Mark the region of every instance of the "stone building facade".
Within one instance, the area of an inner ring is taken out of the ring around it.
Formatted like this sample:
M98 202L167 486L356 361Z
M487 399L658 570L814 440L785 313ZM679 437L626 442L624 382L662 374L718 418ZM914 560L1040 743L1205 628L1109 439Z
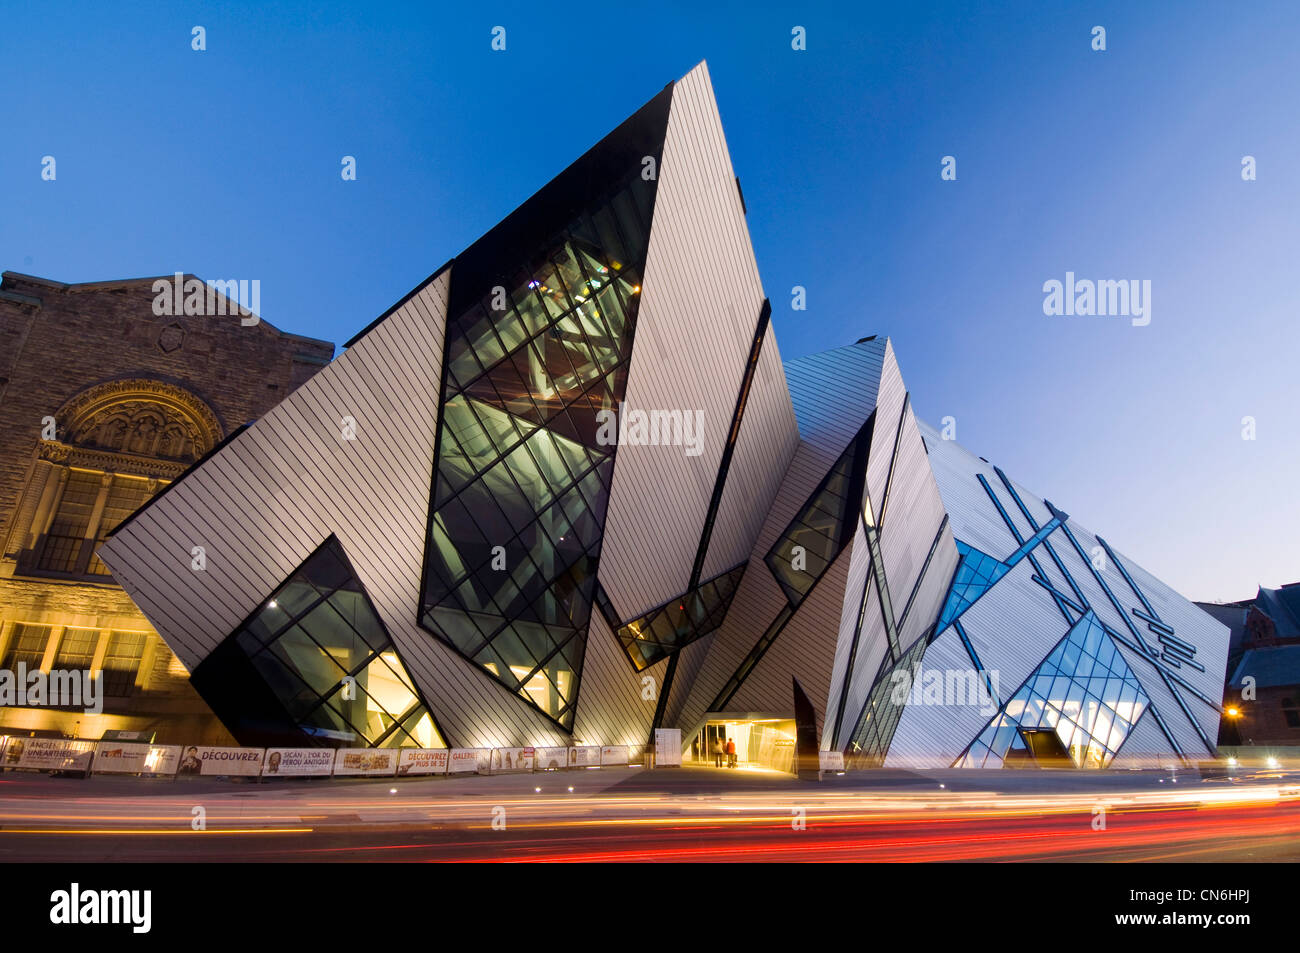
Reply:
M153 733L159 742L230 742L229 736L189 684L188 674L97 557L98 546L117 525L239 427L259 417L333 358L332 343L281 332L267 322L228 315L156 315L154 278L68 284L6 271L0 282L0 671L103 670L104 713L49 707L0 706L0 734L42 732L97 739L109 729Z

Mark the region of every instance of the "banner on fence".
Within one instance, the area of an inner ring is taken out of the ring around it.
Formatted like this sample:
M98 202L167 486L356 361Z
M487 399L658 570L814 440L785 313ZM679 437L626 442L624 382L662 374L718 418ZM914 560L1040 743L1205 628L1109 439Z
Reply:
M181 747L174 745L152 745L144 743L132 743L117 741L101 741L96 745L93 766L94 773L117 774L138 774L154 776L170 776L176 774L181 756Z
M627 746L606 746L600 748L600 763L602 766L611 765L625 765L629 763L629 754Z
M341 748L336 751L333 773L337 776L392 776L396 772L398 751L394 749L371 749Z
M188 746L183 748L177 774L182 775L221 775L256 776L260 774L265 749L254 748L204 746Z
M448 769L448 774L467 773L475 773L486 774L490 773L492 760L492 749L484 748L475 749L452 749L449 756Z
M268 748L262 767L262 776L320 776L332 774L335 757L334 748Z
M601 748L597 746L577 746L569 748L569 767L591 767L600 765Z
M536 749L532 747L520 747L516 748L501 748L493 749L491 769L493 773L528 772L533 771L534 767Z
M7 747L6 763L21 768L49 771L89 771L92 766L95 742L86 740L12 737Z
M568 749L564 747L540 747L535 749L536 753L534 762L535 770L548 770L563 769L568 766Z
M448 772L449 749L403 748L400 753L397 771L397 776L444 775Z

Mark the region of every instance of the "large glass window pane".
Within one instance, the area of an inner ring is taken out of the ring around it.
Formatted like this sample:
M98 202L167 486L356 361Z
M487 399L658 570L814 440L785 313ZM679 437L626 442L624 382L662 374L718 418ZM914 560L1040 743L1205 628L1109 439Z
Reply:
M474 349L485 372L462 396L445 395L435 495L431 507L423 623L562 725L571 725L592 594L614 449L597 443L597 412L615 408L624 395L632 320L627 298L639 283L645 238L642 217L648 213L655 183L638 188L641 208L626 187L615 185L590 212L572 214L568 226L506 272L511 310L493 312L490 300L480 301L448 322L448 354L454 359L463 352L449 342L458 338ZM487 633L489 646L469 640L463 619L433 611L442 607L465 612L478 624L478 611L495 607L501 625ZM491 544L506 548L506 571L489 570ZM478 427L458 414L457 402L468 396ZM531 670L546 657L559 660L544 673ZM695 611L700 625L713 616L707 605ZM530 432L521 419L542 427ZM488 443L499 460L486 458ZM474 573L465 583L464 568Z
M313 743L338 744L372 744L385 735L397 718L412 714L427 714L393 644L336 539L331 536L230 640L245 653L284 711L288 723L280 731L296 730ZM286 616L282 604L300 594L307 580L317 584L314 590L330 593L285 628L280 620ZM399 732L403 744L415 743L406 732ZM267 646L261 647L266 633L273 633ZM343 682L346 675L355 675L353 683ZM484 638L475 631L475 640L481 644ZM438 623L450 628L444 618Z

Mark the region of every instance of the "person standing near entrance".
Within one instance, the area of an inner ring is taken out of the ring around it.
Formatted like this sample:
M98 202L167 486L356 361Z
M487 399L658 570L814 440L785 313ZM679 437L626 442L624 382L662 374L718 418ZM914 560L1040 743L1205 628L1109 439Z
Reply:
M714 739L713 744L713 751L715 767L720 768L723 766L723 759L724 747L720 737Z
M728 767L733 768L737 767L736 747L733 739L728 738L726 745L726 751L728 758Z

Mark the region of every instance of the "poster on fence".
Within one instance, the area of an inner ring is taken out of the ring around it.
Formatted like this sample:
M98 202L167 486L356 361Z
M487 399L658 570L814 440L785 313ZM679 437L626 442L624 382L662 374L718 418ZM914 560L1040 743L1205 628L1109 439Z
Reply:
M569 767L592 767L600 765L601 748L596 746L575 746L569 748Z
M605 746L600 749L600 763L602 766L611 765L626 765L629 761L629 754L627 746Z
M265 749L254 748L203 746L187 746L183 749L177 773L182 776L202 775L211 776L256 776L260 774Z
M398 751L394 749L355 749L341 748L336 751L333 774L337 776L392 776L396 772Z
M15 737L10 740L5 760L16 767L48 771L90 771L96 742L81 740Z
M680 729L670 729L660 728L655 730L655 767L681 766L682 762L681 735Z
M268 748L261 772L263 776L315 776L330 775L333 770L335 751L330 748Z
M449 749L409 748L402 748L400 754L397 770L397 776L444 775L448 772Z
M96 774L136 774L154 776L170 776L176 774L181 755L181 746L155 745L114 741L100 741L95 749L93 769Z
M828 771L843 772L845 769L843 751L819 751L819 770L824 772Z
M449 757L448 774L467 773L475 773L486 774L490 773L492 749L484 748L476 749L452 749Z
M568 749L564 747L536 747L535 768L537 771L563 769L568 766Z
M517 748L498 748L493 750L491 769L493 773L530 772L534 770L535 753L536 749L532 747L521 747Z

